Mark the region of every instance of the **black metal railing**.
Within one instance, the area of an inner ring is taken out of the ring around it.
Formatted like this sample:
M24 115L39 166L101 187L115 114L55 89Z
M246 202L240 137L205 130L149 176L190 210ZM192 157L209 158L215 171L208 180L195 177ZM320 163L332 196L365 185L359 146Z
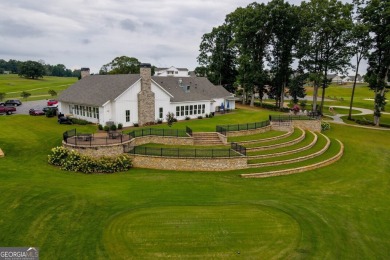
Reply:
M266 121L250 123L240 124L224 125L216 126L216 132L226 135L226 132L233 131L239 131L255 129L262 128L267 126L270 125L270 121L268 120L266 120Z
M77 132L76 129L71 129L73 130L69 130L63 133L63 140L67 143L68 138L70 138L76 136Z
M161 136L165 136L184 137L188 137L188 135L186 130L168 129L160 129L152 128L148 128L146 129L142 129L133 131L127 134L134 138L136 137L147 136L152 135Z
M231 143L231 149L245 156L246 156L246 147L243 146L237 143Z
M183 158L187 157L204 158L232 157L238 157L243 155L243 153L240 153L232 149L194 149L172 148L158 148L152 147L136 146L128 150L128 153L133 154L146 155L151 156L172 157Z
M107 132L107 136L101 134L85 133L79 132L78 133L76 129L72 129L67 131L63 133L63 140L68 144L80 146L92 146L107 145L118 144L130 141L132 137L130 135L119 132Z
M192 129L187 126L186 127L186 133L190 136L192 136L193 131L192 130Z
M290 122L294 120L316 120L320 118L320 115L316 114L310 114L312 115L307 114L309 115L270 115L269 117L269 121L274 122Z

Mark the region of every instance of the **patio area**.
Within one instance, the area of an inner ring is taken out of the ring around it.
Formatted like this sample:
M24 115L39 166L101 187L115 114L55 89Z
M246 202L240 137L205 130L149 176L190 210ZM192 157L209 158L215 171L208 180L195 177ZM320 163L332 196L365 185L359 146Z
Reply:
M63 135L63 141L67 144L83 147L84 146L88 147L93 146L97 146L112 145L125 143L131 140L131 136L130 135L115 131L106 132L92 133L82 133L78 132L74 129L66 132Z

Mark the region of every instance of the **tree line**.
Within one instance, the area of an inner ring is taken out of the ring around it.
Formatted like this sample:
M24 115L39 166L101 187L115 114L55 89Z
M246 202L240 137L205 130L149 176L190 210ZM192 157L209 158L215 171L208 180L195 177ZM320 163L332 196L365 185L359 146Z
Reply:
M344 73L351 69L355 71L355 80L351 97L351 108L359 66L362 59L368 60L368 67L365 79L375 94L374 118L377 125L385 104L385 97L390 65L390 0L353 0L352 4L334 0L312 0L301 3L298 7L283 0L272 0L266 4L253 2L246 7L241 7L227 15L223 24L213 28L210 32L203 35L200 46L200 53L197 59L200 66L195 69L197 76L206 76L212 83L222 85L229 90L233 90L238 84L244 90L244 102L253 105L255 93L259 95L261 102L265 93L276 100L276 105L282 109L285 95L290 94L295 102L305 96L304 84L309 80L313 86L313 111L322 112L326 90L330 82L327 76L331 73ZM354 56L356 61L354 67L350 62ZM317 96L322 97L318 101Z
M80 78L81 73L79 69L73 71L67 68L62 64L53 65L47 64L42 60L38 61L20 61L12 59L8 60L0 59L0 74L8 73L13 74L17 74L23 77L34 79L43 77L44 76L70 77L76 77Z

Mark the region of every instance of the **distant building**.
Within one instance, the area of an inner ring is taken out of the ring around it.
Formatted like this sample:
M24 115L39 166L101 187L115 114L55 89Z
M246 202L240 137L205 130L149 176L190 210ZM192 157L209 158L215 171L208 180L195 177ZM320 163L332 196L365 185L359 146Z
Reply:
M173 66L169 67L171 68L155 68L155 75L153 76L164 76L181 77L189 77L189 70L186 68L177 68Z

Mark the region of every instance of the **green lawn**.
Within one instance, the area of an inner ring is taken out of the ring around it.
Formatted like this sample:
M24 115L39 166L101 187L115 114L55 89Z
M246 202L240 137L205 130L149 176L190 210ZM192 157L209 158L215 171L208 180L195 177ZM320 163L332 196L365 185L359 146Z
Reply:
M35 80L23 78L15 74L0 74L0 93L6 93L5 100L11 98L20 99L23 101L20 95L22 91L26 91L32 95L27 100L36 100L47 99L51 97L48 93L48 90L55 90L59 94L60 92L76 82L78 78L68 77L54 77L46 76L41 79L35 79Z
M325 105L330 106L350 106L350 100L352 92L352 84L343 85L339 85L331 84L325 91L325 97L328 101L325 102ZM370 109L374 109L374 101L372 100L374 97L374 92L368 88L367 83L357 84L355 90L353 106L358 107ZM307 95L312 96L313 94L313 87L306 87L306 91ZM318 97L319 97L318 101L320 102L322 95L322 88L318 92ZM309 105L312 103L312 100L307 100Z
M326 134L332 138L332 149L338 148L334 138L340 139L345 144L345 154L341 160L327 167L293 175L260 179L244 179L237 176L246 171L214 172L183 172L137 169L122 173L103 175L89 175L62 171L47 164L47 155L52 147L60 145L62 132L75 126L57 125L55 118L31 117L24 115L0 116L1 129L0 146L7 156L0 158L0 245L4 247L23 246L39 246L41 259L149 259L162 258L225 259L237 257L249 259L388 259L390 255L390 195L389 191L390 175L390 131L371 130L333 124ZM214 131L216 122L223 124L261 121L267 119L266 111L239 109L233 113L210 119L183 121L172 126L182 130L186 124L195 130ZM96 126L76 126L82 132L93 132Z

